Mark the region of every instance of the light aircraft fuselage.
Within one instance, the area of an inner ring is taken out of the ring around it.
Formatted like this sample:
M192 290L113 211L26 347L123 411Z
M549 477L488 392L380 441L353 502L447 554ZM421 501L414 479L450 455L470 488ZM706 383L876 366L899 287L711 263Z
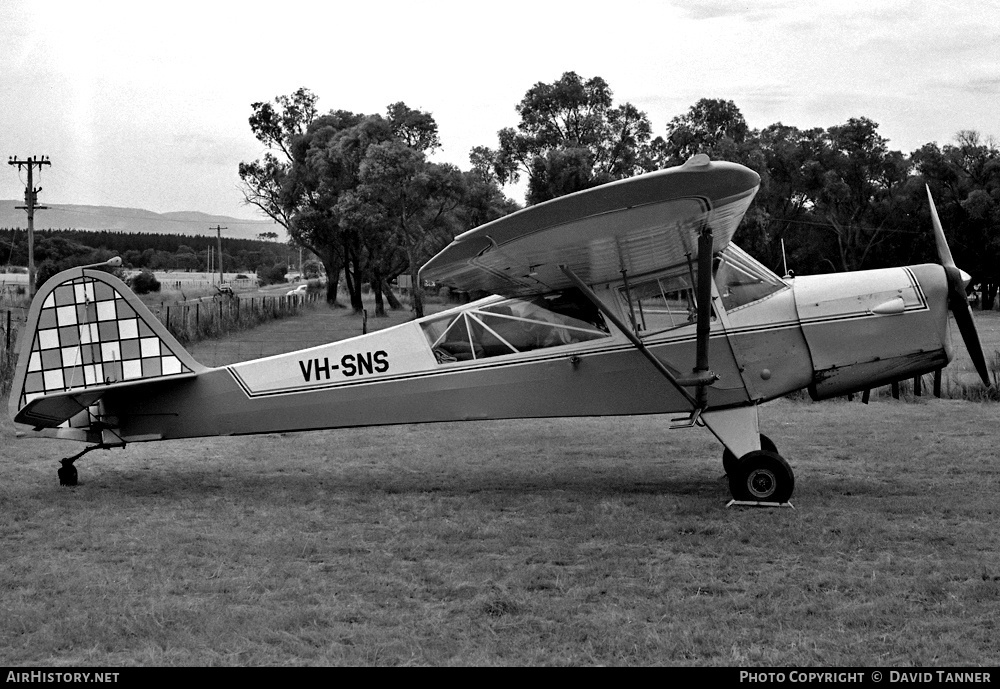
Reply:
M760 184L758 175L745 167L697 156L681 167L606 185L526 209L461 235L422 269L422 276L461 290L495 292L491 296L379 332L285 354L212 369L195 361L118 278L90 267L61 272L42 287L31 306L10 401L12 418L44 436L78 440L106 447L141 441L413 423L537 417L672 414L674 426L706 426L725 446L724 463L736 499L786 502L795 484L790 467L758 427L757 405L803 388L819 400L941 369L951 358L947 316L953 312L984 381L985 364L964 295L964 276L954 265L932 204L932 215L942 263L838 274L780 278L730 241Z

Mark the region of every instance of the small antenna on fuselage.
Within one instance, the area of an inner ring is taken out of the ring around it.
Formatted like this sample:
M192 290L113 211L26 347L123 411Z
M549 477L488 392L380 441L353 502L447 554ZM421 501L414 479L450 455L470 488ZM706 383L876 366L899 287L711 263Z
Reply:
M782 237L780 240L781 245L782 255L784 270L784 278L791 278L795 275L789 271L788 268L786 255L784 241Z

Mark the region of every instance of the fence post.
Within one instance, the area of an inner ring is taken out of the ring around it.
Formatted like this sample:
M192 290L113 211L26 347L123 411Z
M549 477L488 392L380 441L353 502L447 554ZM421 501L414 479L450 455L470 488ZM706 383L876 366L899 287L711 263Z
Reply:
M893 382L891 385L892 397L897 400L900 398L900 388L898 382Z
M916 376L913 381L914 395L918 397L922 396L922 376Z

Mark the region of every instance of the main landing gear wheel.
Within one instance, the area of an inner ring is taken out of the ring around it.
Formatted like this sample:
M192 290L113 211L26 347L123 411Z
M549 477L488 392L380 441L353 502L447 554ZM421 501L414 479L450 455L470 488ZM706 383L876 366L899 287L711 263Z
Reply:
M729 476L730 490L734 499L739 501L783 503L788 501L794 491L794 476L791 468L785 460L777 453L766 450L759 450L748 453L739 459Z
M738 458L728 449L724 449L723 458L723 466L727 476L731 476L736 467ZM777 447L770 438L763 434L759 434L761 449L778 455Z

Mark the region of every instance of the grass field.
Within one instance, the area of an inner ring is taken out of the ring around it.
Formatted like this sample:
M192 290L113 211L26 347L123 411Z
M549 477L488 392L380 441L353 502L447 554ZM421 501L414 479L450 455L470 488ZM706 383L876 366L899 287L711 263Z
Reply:
M89 455L79 462L81 485L72 490L57 486L56 460L79 450L75 443L14 439L9 419L0 423L0 533L5 552L0 570L0 665L235 665L262 664L415 665L621 665L872 666L995 665L1000 659L1000 519L996 405L927 398L898 402L883 398L873 403L776 401L761 408L762 427L796 468L795 510L727 509L728 489L721 468L721 447L702 430L668 431L666 417L478 422L139 444ZM191 349L203 363L220 364L290 346L306 346L340 332L360 333L360 318L342 310L269 324L235 342L202 343ZM369 319L372 328L393 323L393 319Z

